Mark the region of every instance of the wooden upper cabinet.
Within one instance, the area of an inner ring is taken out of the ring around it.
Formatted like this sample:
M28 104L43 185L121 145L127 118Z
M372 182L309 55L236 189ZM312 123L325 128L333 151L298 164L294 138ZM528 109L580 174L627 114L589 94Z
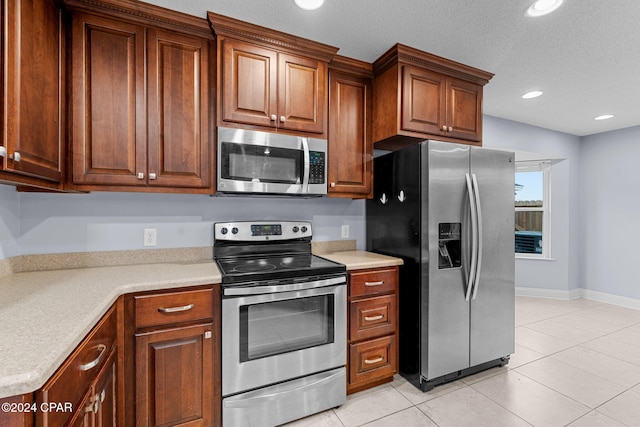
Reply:
M2 2L2 27L3 49L2 53L3 97L2 139L0 145L0 170L14 175L17 183L32 184L61 190L65 133L65 84L64 80L65 50L64 27L62 13L54 0L7 0ZM2 175L0 177L13 182L12 175Z
M441 127L445 123L446 111L445 97L446 93L446 76L411 66L404 66L402 70L402 112L401 117L403 130L431 134L437 134L441 131Z
M372 76L370 64L337 56L330 64L329 79L329 122L328 145L329 156L327 173L329 182L328 195L333 197L372 198L373 147L371 137L372 113Z
M327 64L337 52L336 48L209 12L208 17L217 40L218 50L218 125L239 127L254 126L276 130L327 135Z
M405 46L397 44L374 62L374 122L373 137L376 148L389 149L397 149L427 138L476 145L482 145L482 101L483 87L492 78L493 74L433 55Z
M221 77L221 91L219 95L223 101L220 110L223 121L253 124L263 126L276 126L276 121L271 119L271 114L277 114L277 52L236 40L224 39L219 40Z
M71 57L72 93L71 102L73 158L73 183L80 184L122 185L139 185L137 174L146 172L147 139L146 135L144 58L145 54L145 30L142 26L82 13L72 15L72 48Z
M155 29L148 29L148 45L148 163L149 185L172 187L210 187L212 180L212 144L209 120L209 42L203 39Z
M71 12L71 141L73 160L72 187L77 190L146 191L213 193L213 121L210 58L214 41L206 21L143 3L131 1L116 9L83 0L66 0Z
M447 128L448 135L455 138L481 142L482 132L482 97L483 89L481 85L472 83L459 79L448 77L446 83L446 93L447 105L446 122L450 128Z

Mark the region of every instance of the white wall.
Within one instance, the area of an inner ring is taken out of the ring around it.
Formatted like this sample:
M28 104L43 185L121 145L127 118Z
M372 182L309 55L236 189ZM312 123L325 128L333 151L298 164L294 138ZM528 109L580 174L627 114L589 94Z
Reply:
M198 247L212 245L212 223L218 221L270 219L310 220L314 224L314 241L341 240L341 225L346 224L350 226L350 239L356 239L358 248L365 248L364 202L347 199L316 198L312 199L236 197L212 197L204 195L161 194L96 192L87 194L14 193L12 187L0 186L0 202L3 208L0 212L0 253L6 258L18 255L49 253L143 249L143 228L157 228L157 248Z
M635 172L640 154L640 126L582 138L485 115L484 124L484 143L486 147L528 152L557 161L552 168L551 208L552 212L552 260L516 259L516 285L521 288L533 288L568 296L577 289L640 300L640 282L635 271L640 253L640 205L639 180ZM0 260L25 254L141 249L143 228L158 228L158 248L210 246L212 242L211 232L214 221L264 219L296 219L313 221L316 241L340 239L341 224L348 224L359 249L365 249L365 208L362 200L322 198L316 199L284 199L233 197L213 197L196 195L94 192L90 194L17 193L13 187L0 184Z
M579 212L578 208L579 198L578 190L580 163L580 137L489 116L484 116L483 146L487 147L527 152L530 157L555 160L551 173L551 260L516 258L516 286L522 288L535 288L559 292L555 295L568 297L570 292L580 287L579 270L579 255L576 250L580 244Z
M640 158L640 126L594 135L583 138L581 149L580 200L580 226L583 233L583 243L577 251L582 259L580 280L583 288L589 291L606 293L640 300L640 277L638 273L640 262L640 178L638 174L638 165Z
M13 186L0 185L0 259L8 259L20 255L19 241L20 233L20 209L19 194Z

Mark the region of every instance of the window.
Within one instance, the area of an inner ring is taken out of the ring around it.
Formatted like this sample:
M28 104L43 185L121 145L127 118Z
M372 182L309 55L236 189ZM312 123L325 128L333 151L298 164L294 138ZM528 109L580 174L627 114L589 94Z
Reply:
M538 258L550 258L549 196L550 174L551 163L547 161L537 161L535 162L517 162L515 180L515 251L518 256Z

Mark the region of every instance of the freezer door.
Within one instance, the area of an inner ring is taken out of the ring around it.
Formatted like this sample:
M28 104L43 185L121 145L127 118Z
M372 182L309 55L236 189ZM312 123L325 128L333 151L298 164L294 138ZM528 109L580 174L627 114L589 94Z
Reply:
M469 302L465 300L466 282L469 261L468 212L469 208L465 175L469 172L469 146L432 141L423 144L422 157L422 204L423 208L422 227L422 310L422 334L421 375L423 379L430 380L469 367Z
M471 173L475 175L480 203L482 240L479 244L480 272L472 294L470 311L471 315L470 332L470 365L473 366L509 355L514 352L515 299L514 272L515 268L514 245L514 187L515 165L513 153L495 150L471 148Z

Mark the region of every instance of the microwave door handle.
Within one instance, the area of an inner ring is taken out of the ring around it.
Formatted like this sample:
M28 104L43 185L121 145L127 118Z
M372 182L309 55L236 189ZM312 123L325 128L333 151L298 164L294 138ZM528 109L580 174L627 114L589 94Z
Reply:
M303 150L304 154L303 163L304 168L303 173L303 182L302 193L305 194L308 192L309 177L310 171L310 153L309 146L307 138L301 138L302 142Z

